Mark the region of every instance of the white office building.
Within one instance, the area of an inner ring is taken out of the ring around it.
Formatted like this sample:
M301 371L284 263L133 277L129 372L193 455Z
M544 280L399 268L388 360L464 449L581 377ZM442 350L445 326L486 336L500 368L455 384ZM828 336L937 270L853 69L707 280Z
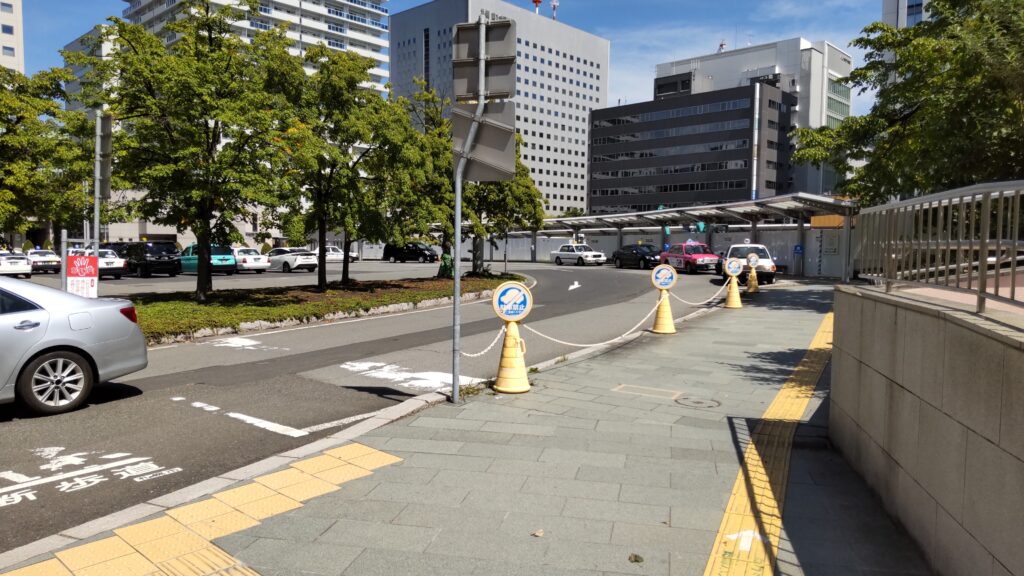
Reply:
M0 0L0 66L25 74L24 53L24 31L22 5L22 0Z
M851 90L837 81L849 76L853 66L851 55L827 41L812 42L801 37L731 50L723 49L718 52L657 65L654 90L656 100L677 95L696 94L749 85L753 82L766 82L797 97L797 105L791 108L793 126L815 128L823 126L836 126L851 113ZM829 194L836 181L834 170L826 166L823 170L805 164L794 169L792 185L786 190L819 194Z
M451 97L453 83L451 62L454 25L475 20L482 14L491 19L510 19L516 22L517 42L516 130L523 138L522 158L544 198L549 214L560 214L571 208L587 209L589 119L591 110L607 107L610 42L542 14L499 0L434 0L428 3L393 15L391 21L391 75L395 94L408 97L417 91L414 79L422 78L443 97Z
M902 28L912 26L924 20L927 16L927 8L928 0L883 0L883 16L882 21L896 28Z
M372 85L376 90L383 90L388 80L388 12L384 5L387 0L261 0L258 11L235 23L234 27L240 36L251 37L259 30L268 30L283 23L289 24L287 35L293 42L292 52L300 55L307 47L321 44L339 50L355 52L375 60L377 64L370 72ZM180 11L178 0L124 0L129 4L121 15L128 21L145 26L147 30L159 35L166 24ZM218 4L238 6L237 0L213 0ZM169 34L166 38L169 43L174 40Z

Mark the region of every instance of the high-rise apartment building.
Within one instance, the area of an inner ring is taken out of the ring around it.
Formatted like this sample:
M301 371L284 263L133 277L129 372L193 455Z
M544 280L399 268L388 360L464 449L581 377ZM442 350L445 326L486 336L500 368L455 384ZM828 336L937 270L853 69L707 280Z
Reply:
M0 0L0 66L20 72L25 74L24 55L24 40L23 23L22 0Z
M610 47L609 41L551 18L500 0L434 0L428 3L393 15L391 19L391 76L395 94L408 97L417 91L415 79L423 79L442 96L451 97L453 81L451 69L453 29L457 23L475 21L482 15L490 19L512 19L517 27L517 90L513 99L516 109L516 130L523 138L522 159L546 201L549 214L560 214L571 208L587 209L588 150L590 111L607 106Z
M289 24L287 35L293 42L292 52L299 55L309 46L324 44L330 48L355 52L375 60L377 64L370 72L373 88L383 91L388 79L388 12L384 5L387 0L261 0L258 11L235 23L234 27L239 36L250 37L260 30L268 30L282 23ZM151 32L161 34L165 25L181 10L179 0L124 0L129 4L121 15L128 21L142 25ZM215 4L238 6L237 0L213 0ZM168 42L173 42L173 36L168 32L165 37Z
M883 0L883 16L882 21L891 26L898 28L902 28L912 26L924 20L927 15L927 8L928 0Z
M827 41L811 42L801 37L787 40L714 53L657 65L654 97L659 98L702 93L748 85L753 82L766 81L784 92L795 96L798 102L792 109L792 126L800 127L836 126L851 113L851 91L840 80L849 76L852 69L852 56ZM778 193L803 192L828 194L836 182L834 170L827 166L821 169L806 165L793 168L793 182Z

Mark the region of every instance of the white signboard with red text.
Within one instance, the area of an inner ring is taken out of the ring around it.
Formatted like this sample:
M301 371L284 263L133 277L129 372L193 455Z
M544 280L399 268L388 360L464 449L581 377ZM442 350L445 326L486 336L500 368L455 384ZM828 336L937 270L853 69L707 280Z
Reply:
M67 292L83 297L98 298L98 258L94 256L86 256L69 256L66 268L67 272Z

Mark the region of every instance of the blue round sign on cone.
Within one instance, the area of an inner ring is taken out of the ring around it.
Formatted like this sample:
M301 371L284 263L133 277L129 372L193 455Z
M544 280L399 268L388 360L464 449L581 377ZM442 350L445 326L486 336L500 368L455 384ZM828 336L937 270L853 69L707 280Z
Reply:
M519 322L526 318L532 309L533 302L532 295L526 286L518 282L507 282L500 285L493 293L492 304L496 314L503 320L511 322Z
M671 265L663 264L656 267L652 270L651 279L653 286L657 289L667 290L672 288L676 284L678 276L675 270Z

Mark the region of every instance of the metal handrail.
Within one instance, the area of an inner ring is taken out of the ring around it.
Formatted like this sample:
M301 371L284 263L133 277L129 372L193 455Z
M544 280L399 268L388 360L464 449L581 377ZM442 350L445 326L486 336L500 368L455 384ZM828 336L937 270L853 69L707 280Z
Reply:
M1024 180L975 185L862 210L858 220L859 242L857 265L861 276L883 280L889 292L895 283L921 284L967 291L976 295L976 311L984 312L987 300L996 300L1024 306L1024 292L1018 297L1017 289L1024 275L1024 201Z

